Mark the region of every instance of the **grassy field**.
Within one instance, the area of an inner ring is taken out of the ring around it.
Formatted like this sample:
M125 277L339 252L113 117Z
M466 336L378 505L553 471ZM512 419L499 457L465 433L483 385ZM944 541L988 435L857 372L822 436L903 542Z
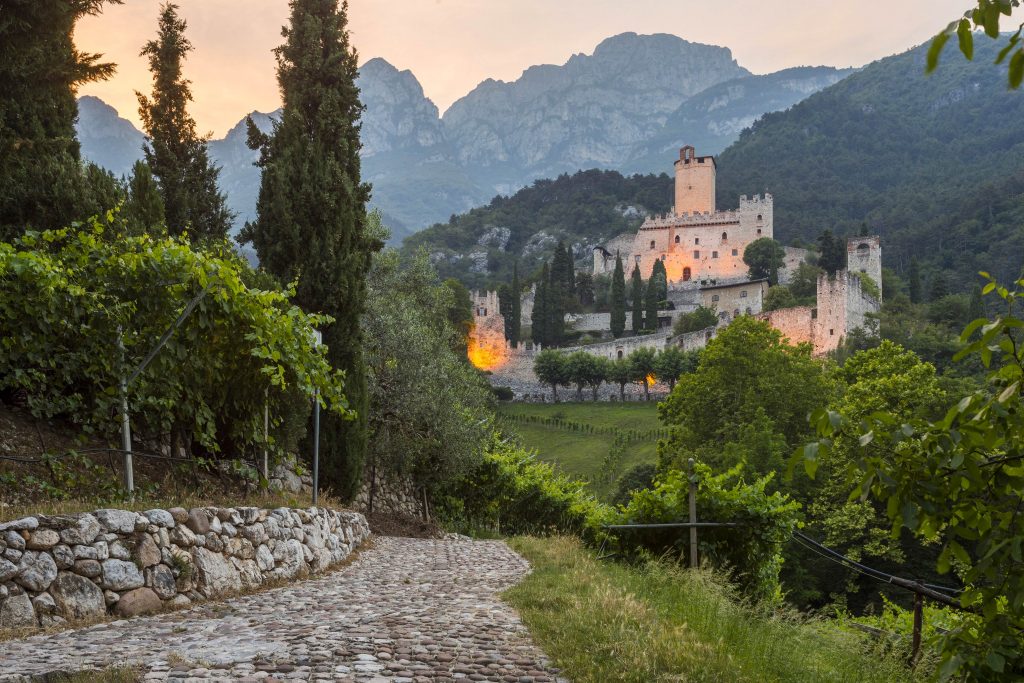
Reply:
M609 477L602 477L603 464L615 440L615 433L635 432L647 434L663 428L658 418L656 401L617 403L608 402L558 403L508 403L500 406L499 415L521 418L505 420L508 427L521 436L524 445L537 451L540 458L555 464L567 474L589 482L596 495L606 499L615 489L618 478L635 465L642 463L654 463L657 459L657 437L653 435L631 441L624 446L625 450ZM556 418L567 423L590 426L594 433L557 425L525 422L521 419L530 417L541 419Z
M923 671L916 675L903 665L905 652L883 652L861 635L840 629L834 622L807 620L793 615L761 612L736 599L719 579L712 575L654 563L641 567L599 561L573 537L510 539L513 548L530 560L534 570L523 582L506 592L503 598L517 609L536 641L570 680L581 683L680 681L699 682L899 683L926 679Z

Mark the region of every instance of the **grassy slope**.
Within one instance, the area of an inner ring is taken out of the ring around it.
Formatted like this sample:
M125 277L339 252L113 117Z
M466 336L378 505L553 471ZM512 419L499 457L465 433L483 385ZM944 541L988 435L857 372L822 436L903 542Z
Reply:
M612 446L614 435L606 433L582 433L548 425L510 422L511 430L520 435L525 446L536 450L542 460L556 464L568 475L590 482L597 482L601 473L602 463ZM596 428L647 431L662 427L657 415L656 402L627 403L594 402L549 404L521 403L503 404L499 410L499 414L537 416L544 418L556 417L573 422L592 425ZM603 498L614 492L616 479L637 464L657 461L656 440L646 442L632 442L627 445L625 456L608 484L592 483L591 487L598 496Z
M712 576L655 564L640 568L599 561L574 538L513 538L511 545L530 560L535 570L520 584L505 593L505 599L517 608L536 641L570 680L580 683L676 681L771 682L895 682L916 680L895 656L873 651L864 639L825 622L812 622L758 614L732 598Z

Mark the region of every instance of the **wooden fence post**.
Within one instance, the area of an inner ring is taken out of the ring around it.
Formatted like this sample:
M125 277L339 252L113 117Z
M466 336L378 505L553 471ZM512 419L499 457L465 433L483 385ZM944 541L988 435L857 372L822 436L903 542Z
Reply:
M689 461L689 521L691 525L689 531L690 555L690 567L694 569L698 567L697 534L696 497L696 479L694 475L694 461L691 457Z

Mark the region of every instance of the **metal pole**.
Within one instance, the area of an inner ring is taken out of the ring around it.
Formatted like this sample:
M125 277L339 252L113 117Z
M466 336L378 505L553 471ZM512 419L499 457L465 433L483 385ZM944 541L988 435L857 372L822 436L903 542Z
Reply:
M923 597L921 593L915 593L914 604L913 623L912 646L912 651L910 661L911 666L915 664L919 655L921 643L923 620Z
M313 454L313 486L312 501L314 507L318 504L319 468L319 441L320 421L319 390L317 390L314 399L314 431Z
M269 387L265 391L264 420L264 435L263 456L262 465L263 477L269 486L269 468L268 455L269 433Z
M697 532L696 521L697 523L696 506L696 479L694 475L694 461L691 457L689 460L689 521L691 525L689 532L690 554L690 568L698 568Z
M119 385L119 389L121 404L121 422L124 486L130 497L134 497L133 461L128 396L128 381L124 374L124 363L125 351L121 329L119 325L118 330L117 344L121 360L121 375Z

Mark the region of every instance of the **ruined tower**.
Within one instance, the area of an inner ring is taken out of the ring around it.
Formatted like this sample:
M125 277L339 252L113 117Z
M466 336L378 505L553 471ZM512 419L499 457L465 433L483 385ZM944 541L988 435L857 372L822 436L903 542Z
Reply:
M681 147L679 159L675 161L675 215L701 213L713 213L715 209L716 164L713 156L696 156L694 146Z

